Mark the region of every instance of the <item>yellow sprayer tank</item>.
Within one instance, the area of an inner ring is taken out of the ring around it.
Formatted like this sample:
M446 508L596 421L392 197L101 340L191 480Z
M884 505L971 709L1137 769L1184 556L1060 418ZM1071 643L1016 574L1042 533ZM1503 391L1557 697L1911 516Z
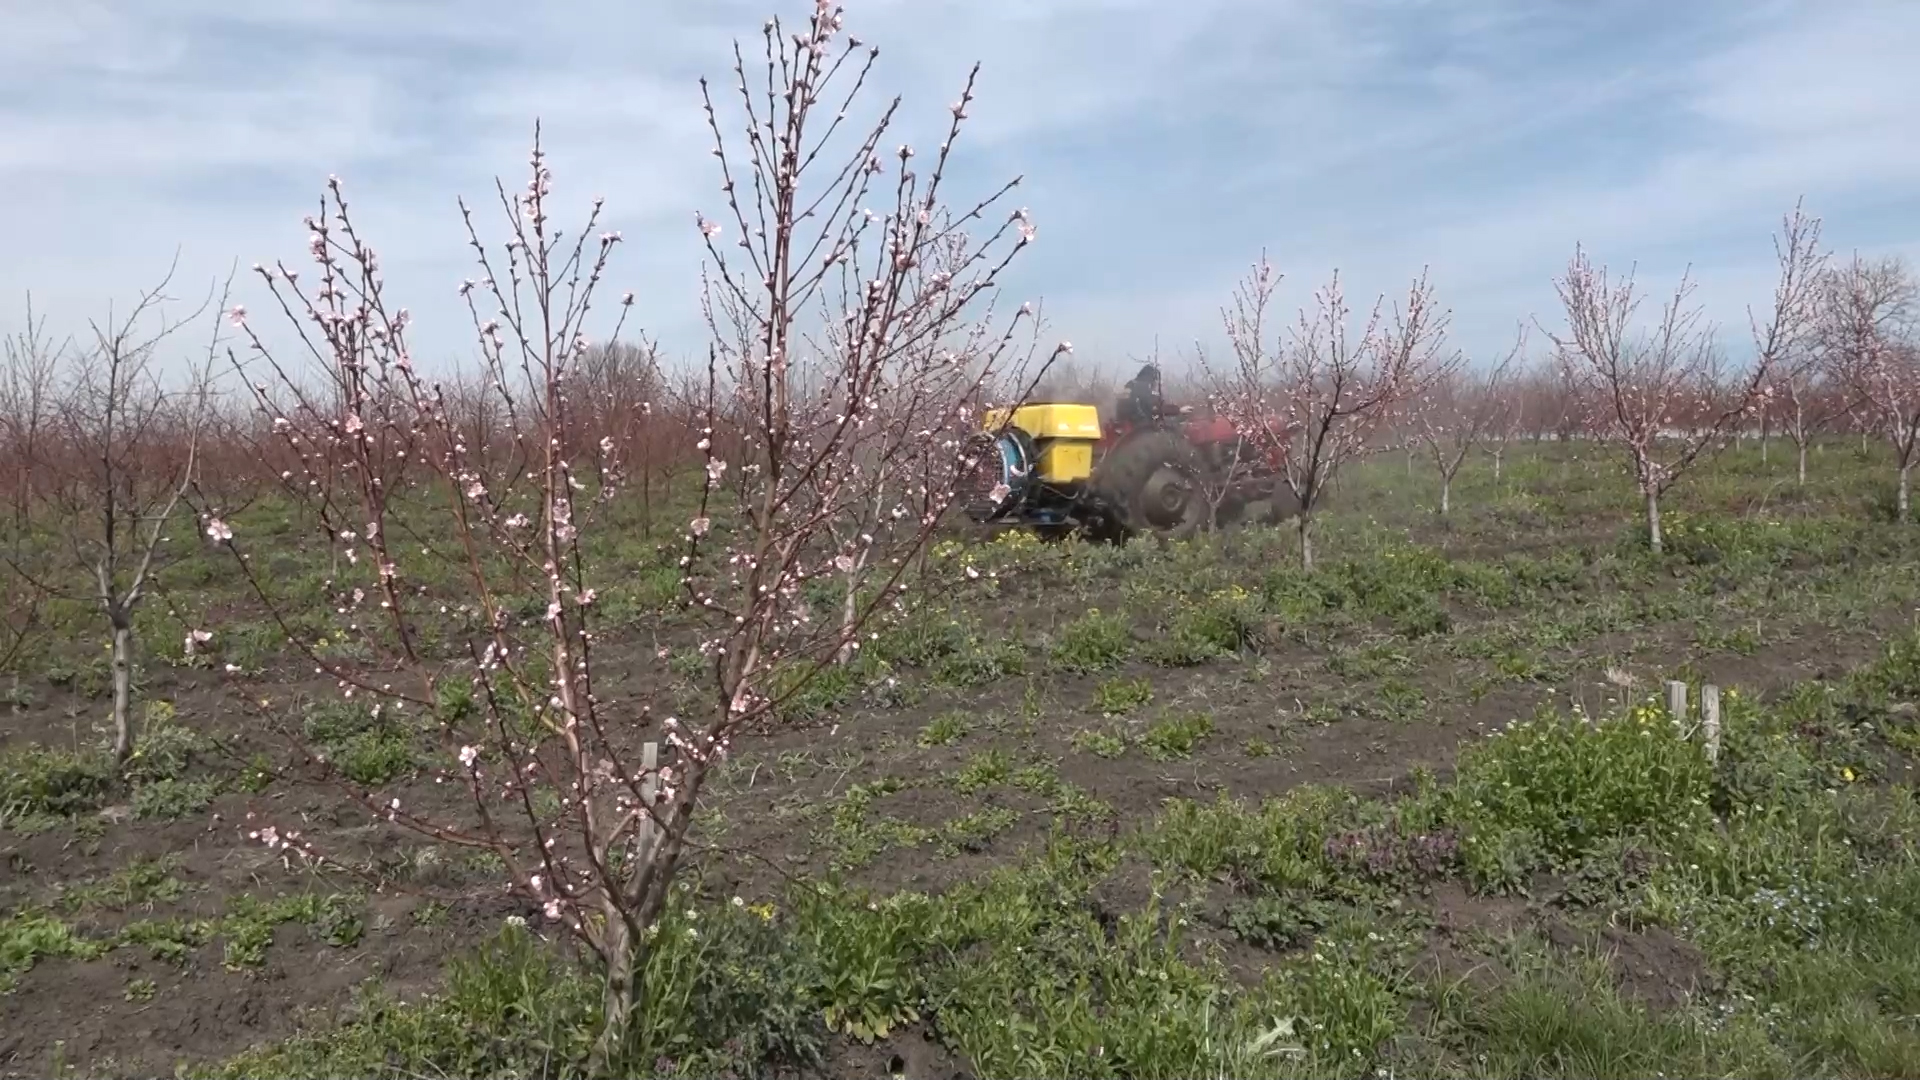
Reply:
M1101 437L1098 407L1087 404L1039 403L1026 405L1013 410L1011 426L1025 432L1034 442L1037 455L1036 470L1043 483L1058 484L1088 480L1092 474L1094 445ZM998 430L1007 420L1007 409L989 411L985 418L988 430Z

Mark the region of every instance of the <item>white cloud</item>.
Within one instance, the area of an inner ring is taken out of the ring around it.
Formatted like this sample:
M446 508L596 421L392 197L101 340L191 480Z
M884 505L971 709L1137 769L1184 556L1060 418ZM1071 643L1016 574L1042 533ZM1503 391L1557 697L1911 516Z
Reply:
M1358 297L1398 289L1426 263L1455 314L1456 338L1472 350L1503 348L1515 319L1551 315L1551 279L1579 240L1616 265L1639 259L1651 286L1665 288L1692 259L1713 315L1738 330L1744 303L1764 299L1771 257L1768 230L1802 193L1837 246L1920 254L1920 153L1908 112L1920 94L1920 8L1906 0L1557 4L1525 0L1188 0L1180 5L1132 0L853 0L848 29L883 47L872 108L894 91L906 95L899 138L930 144L973 59L984 61L975 121L962 139L956 191L977 192L1020 172L1041 236L1009 285L1045 299L1052 324L1091 363L1218 338L1217 306L1264 246L1287 273L1289 304L1338 266ZM751 65L766 4L639 5L600 0L447 5L419 0L323 0L295 5L2 0L9 35L0 44L0 218L10 258L0 262L0 330L18 325L24 293L69 327L147 284L180 248L183 289L255 260L298 256L322 179L342 174L365 229L387 257L393 295L416 311L423 352L461 356L467 337L452 286L468 272L454 196L486 202L496 173L518 186L532 120L541 117L566 207L606 194L610 225L628 237L613 285L638 291L646 323L676 352L699 349L694 211L720 209L695 78L708 74L731 108L729 39L740 37ZM792 21L812 5L779 0L771 7Z

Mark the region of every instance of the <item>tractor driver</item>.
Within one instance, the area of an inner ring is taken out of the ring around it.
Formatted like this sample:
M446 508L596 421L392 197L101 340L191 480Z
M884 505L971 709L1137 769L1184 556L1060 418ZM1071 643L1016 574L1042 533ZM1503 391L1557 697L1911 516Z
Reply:
M1120 419L1127 424L1152 424L1164 417L1190 413L1190 407L1169 407L1164 399L1160 372L1156 365L1148 364L1126 385L1126 392L1122 397L1117 411Z

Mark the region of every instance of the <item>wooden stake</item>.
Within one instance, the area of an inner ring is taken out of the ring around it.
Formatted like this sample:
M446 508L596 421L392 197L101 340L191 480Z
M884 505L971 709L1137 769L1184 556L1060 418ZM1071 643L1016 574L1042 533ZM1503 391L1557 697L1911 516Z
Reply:
M1676 726L1685 729L1688 717L1688 687L1684 681L1673 680L1667 683L1669 711L1673 722Z
M656 823L653 816L655 809L654 803L658 787L658 742L649 741L643 744L642 769L643 775L641 789L644 806L644 815L638 824L638 846L640 858L644 860L650 858L655 837Z
M1720 688L1714 685L1708 684L1702 687L1700 701L1706 756L1710 765L1717 764L1721 746L1721 709Z

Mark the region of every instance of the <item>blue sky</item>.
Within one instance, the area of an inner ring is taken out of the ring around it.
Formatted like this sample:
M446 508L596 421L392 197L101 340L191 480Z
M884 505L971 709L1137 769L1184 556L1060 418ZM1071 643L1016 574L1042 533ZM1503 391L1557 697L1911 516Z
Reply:
M1285 275L1285 314L1337 267L1360 305L1429 266L1461 347L1478 356L1503 350L1517 320L1554 318L1552 281L1577 242L1664 292L1689 261L1732 349L1745 339L1745 305L1766 303L1773 268L1770 234L1798 195L1824 218L1831 247L1920 257L1920 4L1912 0L1602 0L849 0L847 29L882 48L877 90L906 98L897 140L930 147L972 60L985 68L952 190L971 194L1019 173L1040 234L1007 286L1018 298L1043 300L1055 335L1072 340L1082 365L1221 343L1218 309L1263 247ZM662 4L621 0L167 0L0 0L7 35L0 42L0 332L20 328L27 292L63 333L129 299L181 253L175 292L198 295L231 265L299 259L322 181L337 172L388 269L390 296L416 313L415 349L426 358L463 359L471 333L453 288L469 272L454 197L487 198L495 174L520 185L532 121L544 121L565 223L598 194L626 239L611 284L637 292L637 315L672 355L701 352L694 212L722 210L694 80L729 78L731 38L754 44L764 16L803 19L810 0ZM249 280L238 297L258 313L266 296Z

